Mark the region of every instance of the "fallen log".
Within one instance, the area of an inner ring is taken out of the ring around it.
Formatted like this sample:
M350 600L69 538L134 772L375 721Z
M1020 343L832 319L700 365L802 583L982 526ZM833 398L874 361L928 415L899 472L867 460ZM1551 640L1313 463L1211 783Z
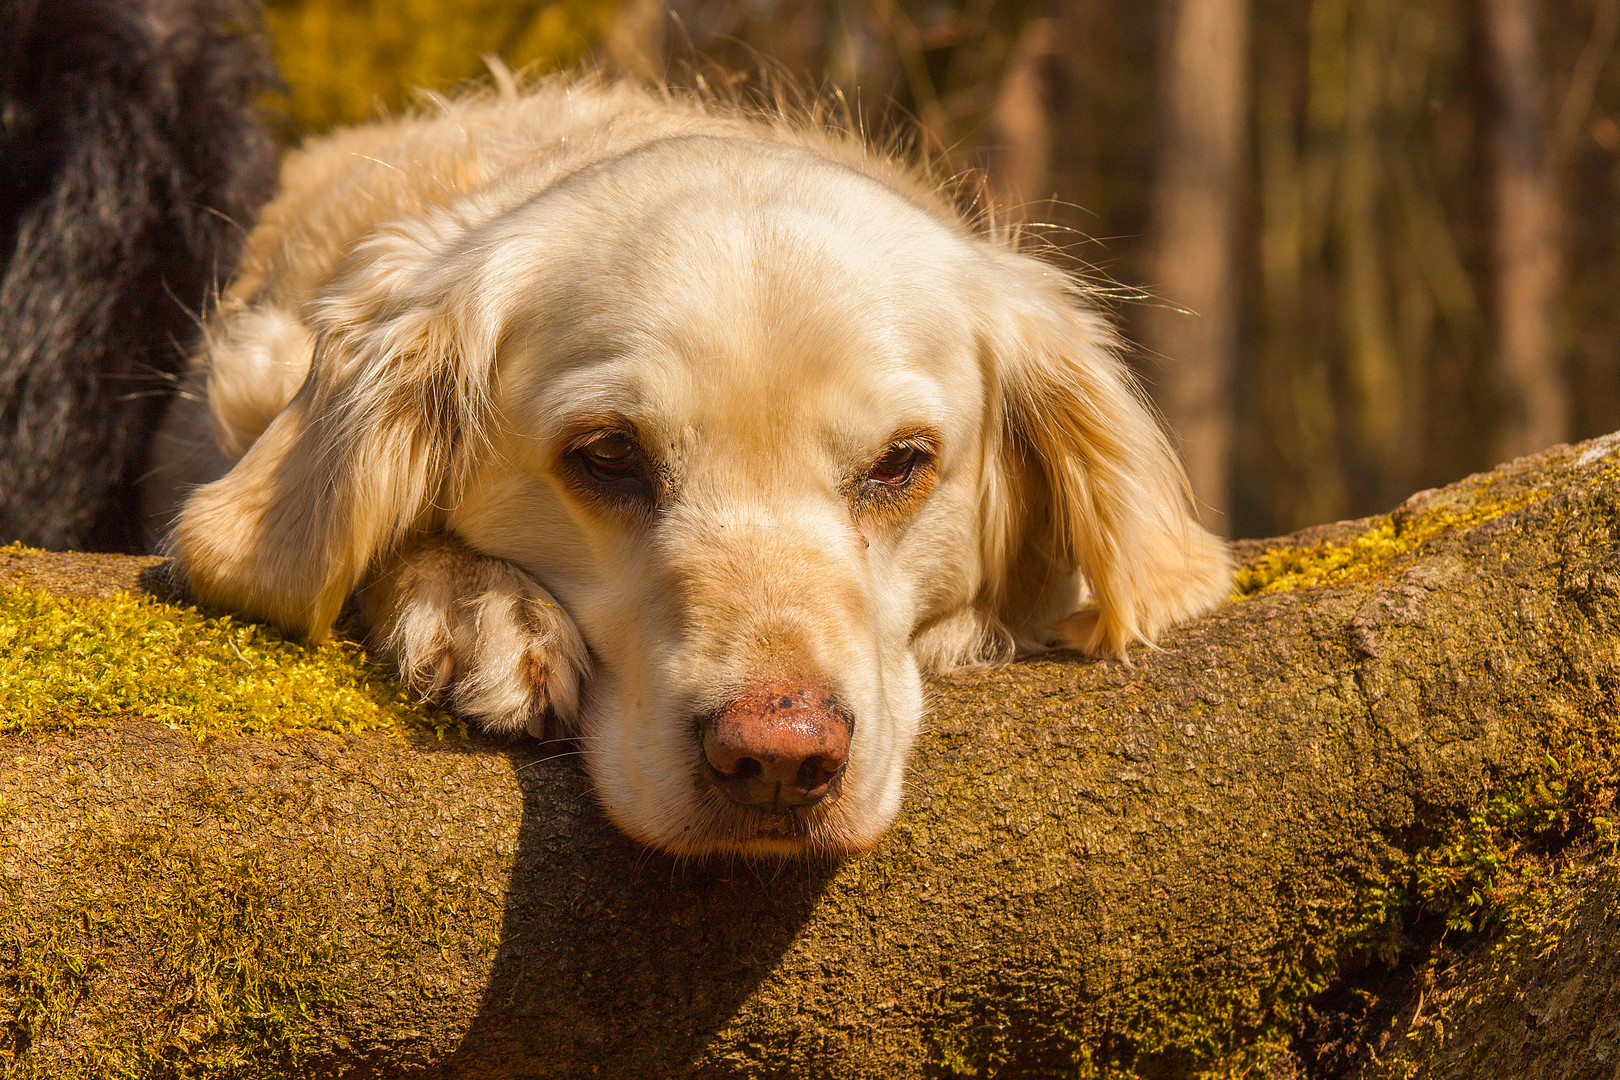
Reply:
M838 864L678 863L623 839L597 809L574 758L528 741L500 743L415 721L348 734L272 730L178 706L31 704L0 720L0 948L0 1050L5 1076L792 1076L796 1077L1378 1075L1364 1047L1329 1060L1313 1050L1310 1018L1360 973L1399 960L1414 925L1438 920L1455 940L1533 924L1546 936L1552 906L1581 903L1556 859L1573 844L1599 862L1620 731L1620 436L1542 454L1409 500L1392 514L1238 546L1240 598L1124 662L1055 656L938 679L900 822L873 853ZM162 588L154 561L90 562L0 550L0 586L90 597L123 586ZM194 643L215 635L257 673L271 663L235 622L194 616ZM1558 1077L1613 1075L1597 1047L1571 1044ZM1419 1073L1451 1074L1425 1044L1401 1043ZM180 619L182 607L149 603L153 619ZM46 660L13 652L12 675Z
M1543 877L1535 893L1520 894L1519 905L1508 925L1436 950L1419 964L1410 965L1384 1022L1360 1025L1354 1063L1343 1074L1359 1077L1422 1077L1431 1080L1475 1080L1487 1076L1524 1080L1612 1080L1620 1066L1620 863L1611 838L1564 859L1560 873Z

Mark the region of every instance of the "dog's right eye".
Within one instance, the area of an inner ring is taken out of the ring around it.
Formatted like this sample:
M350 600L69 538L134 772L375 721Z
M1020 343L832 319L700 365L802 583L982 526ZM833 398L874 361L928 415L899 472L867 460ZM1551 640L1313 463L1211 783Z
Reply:
M642 458L636 443L627 435L621 432L608 432L595 437L578 448L574 454L588 476L599 483L610 484L642 479Z
M867 478L870 482L890 487L900 487L908 484L916 471L928 458L927 452L921 448L905 444L895 444L872 467Z

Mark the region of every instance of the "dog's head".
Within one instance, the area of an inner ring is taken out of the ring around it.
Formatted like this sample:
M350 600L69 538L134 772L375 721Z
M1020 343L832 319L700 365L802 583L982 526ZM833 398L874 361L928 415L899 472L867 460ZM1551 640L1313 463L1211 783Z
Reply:
M303 389L230 475L200 492L181 519L176 541L194 581L236 605L319 634L376 556L414 528L449 528L478 550L520 564L555 595L579 626L593 658L578 735L608 813L632 835L675 852L851 850L871 844L894 818L923 708L922 671L1007 657L1019 647L1059 642L1112 653L1216 602L1227 586L1226 550L1193 519L1177 460L1115 356L1109 331L1062 274L859 170L801 146L709 136L662 140L587 169L494 212L446 209L376 234L355 252L317 306L318 358Z

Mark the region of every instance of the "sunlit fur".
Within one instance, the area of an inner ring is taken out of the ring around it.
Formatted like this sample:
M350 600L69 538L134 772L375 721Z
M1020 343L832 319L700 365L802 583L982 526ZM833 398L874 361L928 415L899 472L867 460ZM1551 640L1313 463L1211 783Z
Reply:
M538 701L577 735L602 805L631 835L674 852L838 853L870 846L894 818L923 708L922 674L1061 643L1113 654L1217 603L1229 587L1227 550L1195 521L1178 461L1117 357L1112 333L1073 280L963 216L929 175L829 125L623 85L555 81L331 136L294 155L196 365L211 415L183 405L169 422L174 440L209 427L231 471L194 491L178 516L170 543L200 597L319 637L358 588L380 649L421 683L451 682L450 701L495 729L535 728ZM796 676L830 686L855 717L849 762L831 799L787 817L734 806L702 781L700 718L773 679ZM570 462L581 433L631 431L648 459L643 501L595 490ZM874 489L866 474L892 444L908 439L935 454L904 489ZM546 618L527 647L511 641L515 593ZM448 627L457 620L497 635L490 648Z

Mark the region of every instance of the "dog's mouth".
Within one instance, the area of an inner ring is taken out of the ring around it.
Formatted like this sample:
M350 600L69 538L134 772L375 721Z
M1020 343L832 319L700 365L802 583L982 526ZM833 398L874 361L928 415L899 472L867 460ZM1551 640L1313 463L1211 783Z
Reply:
M825 795L811 806L779 802L766 805L743 805L730 798L720 786L709 781L700 768L697 820L684 834L680 847L694 854L724 852L789 855L823 854L845 855L864 845L856 843L844 821L841 775L833 778Z

